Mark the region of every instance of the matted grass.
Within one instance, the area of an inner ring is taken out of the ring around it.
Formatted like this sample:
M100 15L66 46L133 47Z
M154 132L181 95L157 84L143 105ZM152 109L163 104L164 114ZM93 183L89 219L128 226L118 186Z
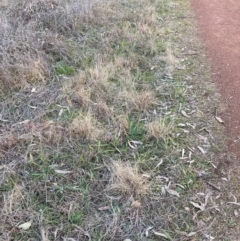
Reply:
M221 167L217 157L224 148L224 143L221 124L214 119L214 109L219 106L219 96L210 82L210 74L196 36L195 28L187 0L150 0L62 1L31 0L22 2L11 1L1 8L0 37L0 47L1 112L0 117L1 125L0 148L1 162L0 169L1 213L0 240L62 240L66 241L83 240L184 240L209 240L229 237L229 228L237 224L232 214L237 212L223 204L233 198L227 194L228 185L221 178L228 174L228 170ZM222 196L218 188L224 191ZM227 181L234 187L234 182Z

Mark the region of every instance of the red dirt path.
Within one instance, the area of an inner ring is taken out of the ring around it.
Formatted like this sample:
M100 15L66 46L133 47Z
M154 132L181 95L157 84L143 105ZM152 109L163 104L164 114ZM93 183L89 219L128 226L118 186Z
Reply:
M197 21L200 31L201 38L205 45L207 54L211 61L212 65L213 79L227 103L227 110L223 113L221 113L221 117L225 122L229 138L230 136L229 150L235 153L240 159L240 0L192 0L192 6L195 12Z

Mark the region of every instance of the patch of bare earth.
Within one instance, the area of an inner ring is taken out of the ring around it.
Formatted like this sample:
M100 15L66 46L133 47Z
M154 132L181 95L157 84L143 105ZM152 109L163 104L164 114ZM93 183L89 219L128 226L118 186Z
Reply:
M237 11L240 7L239 1L231 1L231 3L223 1L207 1L201 0L199 1L192 1L192 5L199 29L199 34L204 44L205 48L211 67L213 73L212 78L216 84L217 88L222 95L225 105L225 109L216 109L224 122L226 128L227 142L227 148L224 153L220 158L219 166L223 173L229 177L227 182L223 183L220 194L224 196L223 206L227 213L229 213L229 218L224 218L223 222L216 224L216 233L218 229L218 237L227 240L238 240L240 234L238 217L239 179L239 110L239 81L237 76L239 76L238 60L240 51L237 43L240 35L238 25L240 19Z
M0 240L62 240L67 241L84 240L214 240L223 240L227 238L238 214L236 196L233 192L227 196L227 188L232 190L234 176L225 167L230 159L218 158L224 148L223 127L220 117L216 115L215 108L220 106L220 98L210 80L210 73L198 41L189 2L185 0L159 0L79 1L75 0L63 1L29 0L25 2L11 1L1 5L0 50L1 111L0 116L0 190L2 194L0 198L1 211Z

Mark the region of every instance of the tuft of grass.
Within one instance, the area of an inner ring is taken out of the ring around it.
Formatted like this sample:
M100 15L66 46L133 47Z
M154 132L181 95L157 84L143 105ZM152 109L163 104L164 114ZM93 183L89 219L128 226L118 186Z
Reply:
M64 64L65 63L58 62L55 66L56 72L57 74L62 75L70 76L74 74L75 70L75 67Z
M157 104L157 100L153 91L148 91L142 90L144 91L128 90L129 91L124 90L119 93L118 100L126 108L127 112L138 111L146 112L146 111L150 110L153 106Z
M24 188L20 185L15 185L12 190L7 193L8 194L3 195L3 202L2 213L5 215L10 215L12 214L14 210L18 209L24 201L25 198L23 193L22 191Z
M168 45L167 49L166 47L166 57L164 58L166 63L166 75L170 77L172 76L172 74L174 71L179 65L179 61L174 55L171 45Z
M112 161L111 165L109 165L110 169L111 177L109 187L106 189L109 191L113 191L117 193L120 193L129 197L132 196L136 199L147 194L149 192L150 186L150 185L147 179L141 174L140 173L137 166L133 166L130 164L125 162L119 161Z
M88 140L91 141L96 140L98 139L102 132L97 126L97 122L96 120L90 111L85 114L81 113L79 113L79 115L75 118L74 118L70 126L70 130L84 140Z
M169 136L173 134L174 128L174 123L171 121L169 121L165 118L159 118L151 122L147 123L146 128L147 128L147 132L149 137L152 138L156 139L157 141L162 140L166 142Z

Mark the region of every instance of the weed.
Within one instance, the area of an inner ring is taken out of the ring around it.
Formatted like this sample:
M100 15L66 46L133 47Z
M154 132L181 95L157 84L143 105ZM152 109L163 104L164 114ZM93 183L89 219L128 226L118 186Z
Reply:
M72 66L70 66L60 62L58 62L55 66L55 67L57 74L65 75L70 76L74 74L75 70L76 69Z

